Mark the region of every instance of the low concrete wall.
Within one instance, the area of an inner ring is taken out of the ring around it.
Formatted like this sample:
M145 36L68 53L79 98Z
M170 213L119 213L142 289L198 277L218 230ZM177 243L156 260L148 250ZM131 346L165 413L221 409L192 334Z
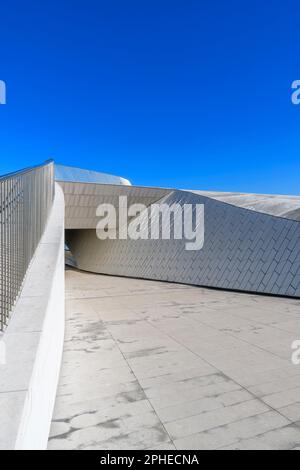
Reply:
M45 232L37 249L33 260L28 271L21 294L14 311L8 327L0 340L6 357L4 362L0 367L0 449L46 449L60 369L63 345L64 329L64 197L60 187L57 183L54 203Z

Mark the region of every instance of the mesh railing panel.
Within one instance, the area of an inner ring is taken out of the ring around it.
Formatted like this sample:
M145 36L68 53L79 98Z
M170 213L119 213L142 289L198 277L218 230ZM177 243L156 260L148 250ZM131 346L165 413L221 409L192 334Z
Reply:
M8 322L11 313L20 293L25 276L45 228L54 197L54 166L52 161L39 166L0 177L0 331L3 331Z

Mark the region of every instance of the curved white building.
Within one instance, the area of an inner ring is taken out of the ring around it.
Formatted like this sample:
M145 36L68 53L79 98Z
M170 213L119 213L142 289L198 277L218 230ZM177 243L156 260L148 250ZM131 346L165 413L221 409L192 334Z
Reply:
M300 197L235 194L130 186L124 183L122 178L100 173L64 167L58 167L56 175L65 194L66 210L66 241L80 269L97 273L161 280L217 288L259 293L300 297ZM186 204L195 205L200 204L204 206L205 238L203 248L197 251L184 250L186 239L155 240L149 239L129 240L111 239L101 240L97 237L96 228L99 217L95 214L99 204L110 203L118 210L119 196L126 196L128 204L141 203L148 207L148 213L152 203L166 204L170 207L174 204L178 204L182 207Z

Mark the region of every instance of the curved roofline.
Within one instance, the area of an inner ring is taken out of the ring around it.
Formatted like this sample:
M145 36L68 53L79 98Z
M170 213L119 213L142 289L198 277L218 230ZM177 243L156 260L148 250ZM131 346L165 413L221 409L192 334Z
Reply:
M70 165L66 165L59 163L55 163L55 168L62 171L67 173L69 169L70 175L70 179L66 176L55 175L55 180L58 181L82 182L86 183L90 183L111 184L111 182L101 181L101 177L107 178L111 178L113 180L119 180L120 184L125 185L131 185L130 180L121 176L95 170L88 169ZM79 176L77 175L72 178L72 169L77 173L82 173L82 179L78 180ZM92 180L94 176L95 181L84 181L84 175L90 175ZM99 177L99 181L97 181L97 174Z

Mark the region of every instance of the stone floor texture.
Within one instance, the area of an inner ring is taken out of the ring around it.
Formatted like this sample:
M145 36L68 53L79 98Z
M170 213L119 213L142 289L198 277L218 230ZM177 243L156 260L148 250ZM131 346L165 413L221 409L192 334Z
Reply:
M68 269L66 273L66 331L62 367L48 449L174 449L300 449L300 366L292 365L292 342L300 338L300 300L271 297L221 291L169 283L105 276Z

